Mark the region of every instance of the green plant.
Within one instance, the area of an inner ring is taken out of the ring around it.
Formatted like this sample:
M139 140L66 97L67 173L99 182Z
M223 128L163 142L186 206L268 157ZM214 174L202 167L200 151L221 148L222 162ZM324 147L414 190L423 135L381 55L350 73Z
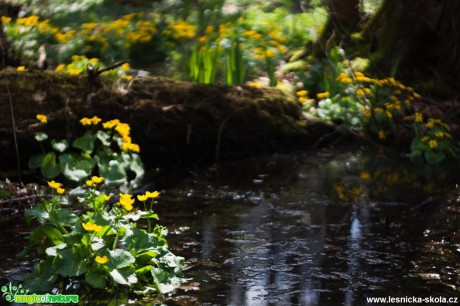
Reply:
M217 69L218 49L216 46L212 47L208 44L206 44L201 51L197 45L193 48L189 63L190 67L190 76L192 81L205 84L211 84L216 81Z
M409 155L412 160L422 158L430 163L437 163L449 156L458 157L460 152L458 143L454 142L451 138L448 125L438 119L432 118L426 119L424 115L414 110L413 101L422 97L412 89L391 77L382 79L368 77L363 73L353 69L342 57L342 50L331 51L328 61L315 65L310 77L303 80L308 84L311 79L321 79L318 88L327 90L316 95L317 100L308 99L306 90L300 90L297 94L304 110L324 120L338 120L342 122L345 127L357 131L362 131L382 142L388 141L397 135L406 121L412 121L412 126L415 136L411 142L411 151Z
M68 199L60 194L64 193L62 184L53 181L47 182L54 195L49 199L44 199L32 209L26 210L25 215L27 222L37 221L37 226L28 237L29 243L20 255L27 255L33 250L40 260L33 272L22 277L28 289L35 291L48 291L59 283L65 287L71 284L81 289L88 287L104 289L111 291L120 287L125 287L138 294L148 295L154 292L165 293L174 290L183 280L181 276L183 258L170 253L165 237L167 230L158 224L152 229L151 220L158 220L158 216L152 209L155 199L159 196L159 192L147 192L143 195L138 196L138 200L144 203L144 210L137 205L131 194L120 194L117 203L112 207L108 205L110 197L97 190L104 179L94 176L86 182L86 191L79 200L87 212L79 216L67 207ZM147 220L148 224L147 230L141 228L137 221Z
M452 140L452 135L449 133L450 127L439 119L432 118L428 118L419 112L415 112L413 115L405 117L404 119L413 122L413 127L416 133L416 137L413 138L411 142L411 150L409 157L413 160L423 158L430 163L435 164L443 160L448 156L456 157L460 157L460 148L458 144Z
M249 70L246 61L245 63L243 52L241 48L241 43L236 39L230 43L230 46L226 50L226 76L225 80L227 85L239 85L243 84L247 81L248 71Z
M67 179L73 182L81 182L97 172L104 177L107 184L113 184L138 185L144 174L143 164L138 154L140 150L138 145L131 141L129 125L116 119L102 123L102 128L98 127L102 120L95 116L91 118L81 118L80 123L84 126L89 128L83 135L71 141L65 139L51 140L51 151L46 150L44 143L49 137L45 132L36 132L35 139L42 145L43 153L33 156L29 161L29 168L34 169L40 169L42 175L47 179L52 179L57 177L61 174ZM47 117L40 113L36 118L44 124L47 122ZM134 174L134 178L130 181L128 180L130 172Z

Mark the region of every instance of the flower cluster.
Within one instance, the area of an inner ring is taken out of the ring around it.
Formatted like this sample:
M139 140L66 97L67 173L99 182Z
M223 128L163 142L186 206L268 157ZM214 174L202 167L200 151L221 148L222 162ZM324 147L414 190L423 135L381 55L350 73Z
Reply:
M118 134L121 138L120 149L124 151L140 152L140 148L138 144L132 143L132 140L130 136L130 127L128 124L120 122L118 119L114 119L103 123L103 127L106 129L114 129Z
M148 200L148 199L152 199L156 198L161 194L157 191L151 192L147 191L146 193L142 195L138 195L137 198L139 201L144 202Z
M131 211L133 208L134 201L135 201L130 194L126 194L120 193L119 196L119 201L118 203L127 211Z
M99 124L102 120L102 119L96 116L91 117L93 118L82 117L84 118L80 119L80 123L84 126L89 125L95 125Z
M103 177L93 176L92 177L90 180L86 180L86 186L90 187L94 187L97 186L97 185L102 183L104 179Z
M63 194L65 191L65 189L61 187L63 187L62 183L60 183L53 181L48 181L48 186L54 190L59 194Z

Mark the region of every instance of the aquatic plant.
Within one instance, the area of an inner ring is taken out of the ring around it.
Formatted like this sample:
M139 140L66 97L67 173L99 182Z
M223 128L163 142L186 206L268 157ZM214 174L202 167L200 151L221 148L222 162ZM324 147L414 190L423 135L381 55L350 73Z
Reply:
M303 103L304 110L324 120L339 120L346 128L357 131L362 131L383 143L395 137L403 125L408 122L412 122L412 129L415 136L411 141L409 157L413 160L422 158L430 163L438 163L447 157L458 157L460 153L460 145L451 138L449 126L439 119L429 118L414 109L413 102L421 97L412 87L406 86L392 77L381 79L371 77L353 68L343 57L343 50L338 49L331 51L328 62L316 67L321 67L320 72L316 71L316 76L322 76L322 81L318 82L320 88L327 91L318 93L315 100L307 97L305 93L313 90L302 89L297 92L299 102Z
M43 153L32 156L29 161L29 168L34 169L40 169L42 175L47 179L53 179L62 174L69 181L80 183L96 173L104 177L107 184L118 185L129 185L134 186L138 184L144 175L144 170L142 162L138 154L140 150L139 145L133 143L130 134L130 126L116 119L104 122L99 117L95 116L91 118L83 117L79 123L87 129L83 135L73 140L61 139L52 139L49 146L44 143L49 138L45 132L37 132L34 137L41 145ZM37 117L41 124L46 124L48 119L46 115L40 113ZM129 181L130 172L135 176Z
M158 220L158 215L152 210L160 192L147 192L137 198L145 204L140 208L131 194L120 193L117 201L109 205L111 197L99 190L105 178L94 176L85 182L85 193L78 199L84 212L81 216L73 212L69 207L63 184L49 180L48 185L52 192L52 198L44 199L33 208L25 211L25 218L29 224L33 221L36 226L28 238L29 242L26 248L21 252L21 256L34 253L39 259L34 271L21 277L26 287L35 292L46 292L57 286L62 290L69 288L83 290L88 287L112 291L118 288L126 288L138 294L147 295L154 293L166 293L175 289L182 281L182 265L183 259L170 252L166 239L167 229L160 225L152 226L152 220ZM144 230L138 221L147 220L148 225Z

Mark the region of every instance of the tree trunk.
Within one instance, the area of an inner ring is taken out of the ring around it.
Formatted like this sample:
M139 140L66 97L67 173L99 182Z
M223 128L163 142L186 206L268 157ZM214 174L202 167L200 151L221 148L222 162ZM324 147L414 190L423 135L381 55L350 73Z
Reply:
M368 25L364 32L364 38L370 42L370 50L373 69L387 75L393 74L401 80L411 80L423 85L427 88L442 94L451 96L458 93L458 85L460 81L460 1L454 0L408 0L402 1L386 0Z
M328 0L328 7L329 11L328 16L328 20L322 33L318 40L313 45L312 52L315 57L323 57L331 47L340 43L345 45L349 43L351 34L358 31L361 18L360 9L360 0Z

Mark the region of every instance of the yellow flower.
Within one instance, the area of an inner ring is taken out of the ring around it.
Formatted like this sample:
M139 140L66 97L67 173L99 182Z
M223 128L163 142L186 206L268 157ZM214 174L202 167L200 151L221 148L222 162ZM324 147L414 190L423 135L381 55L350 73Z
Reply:
M386 135L385 131L381 130L378 132L378 137L383 140L384 139L386 139Z
M359 176L361 178L359 179L366 180L370 179L370 175L369 172L365 171L362 171Z
M53 181L49 181L48 184L49 187L55 189L61 188L62 184L54 181L53 179Z
M47 123L48 118L47 117L46 115L41 114L37 114L36 117L41 123Z
M118 125L121 122L117 119L113 119L113 120L108 121L104 123L103 122L103 127L107 129L110 129Z
M96 256L95 259L96 262L100 264L104 264L108 262L109 260L107 256L99 257L101 256Z
M55 69L56 72L59 72L65 69L66 65L62 64L58 65Z
M372 79L368 77L362 76L356 76L356 81L361 82L367 83L371 83L372 81Z
M96 116L94 116L90 119L93 125L97 125L98 123L102 121L102 119Z
M146 193L146 197L147 196L150 198L155 198L159 196L161 194L157 191L151 192L147 191Z
M11 17L1 16L1 18L0 18L2 23L5 25L9 24L10 23L12 19Z
M61 188L56 188L56 192L59 194L63 194L65 191L65 189Z
M25 71L25 66L18 66L16 70L19 71Z
M128 194L124 194L120 193L120 197L119 201L120 205L122 205L125 210L129 211L133 209L133 208L132 204L134 203L134 199L132 199L132 195Z
M86 117L85 117L81 119L80 122L81 124L85 126L86 125L91 125L92 123L91 119L90 119Z
M144 202L147 200L148 200L148 196L146 195L138 195L137 198L139 201Z
M415 122L423 122L423 114L418 112L416 112L415 115Z
M130 63L124 63L120 68L124 71L126 71L130 69L131 68L129 64Z
M437 141L435 140L430 140L428 143L429 147L432 149L436 148L438 145Z
M319 100L327 98L331 95L330 94L329 92L324 92L322 93L318 93L317 95L317 99Z
M106 201L110 200L111 196L110 195L106 195L104 194L103 196L105 201Z
M440 138L444 138L445 134L444 132L440 131L436 133L435 132L435 137Z
M86 180L85 184L89 187L92 187L94 184L95 183L91 180Z
M306 90L303 90L299 91L296 93L298 97L304 97L308 95L308 91Z
M309 101L310 99L307 98L309 97L301 96L303 97L299 97L298 101L301 103L305 103Z
M90 222L86 222L88 223L82 223L82 227L87 231L89 232L92 231L98 232L102 230L102 226L100 226Z
M434 125L435 122L431 117L426 124L427 129L428 128L432 128Z
M96 184L99 184L103 182L104 178L102 177L92 176L91 181Z

